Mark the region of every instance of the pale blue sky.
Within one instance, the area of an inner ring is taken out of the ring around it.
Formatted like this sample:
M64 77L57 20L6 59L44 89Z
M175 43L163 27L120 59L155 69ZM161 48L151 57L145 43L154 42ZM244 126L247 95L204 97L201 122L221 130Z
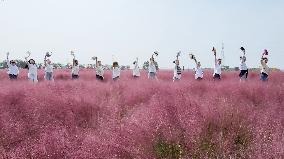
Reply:
M171 68L177 51L183 51L181 65L188 67L194 67L188 57L188 52L194 52L204 67L213 67L213 57L211 51L213 45L220 51L223 41L225 45L225 63L231 66L239 66L239 48L243 45L247 50L249 67L259 67L259 60L263 49L267 48L270 52L269 66L284 68L283 58L284 50L284 1L278 0L6 0L0 2L0 59L4 59L8 50L13 58L23 58L27 50L31 51L33 56L37 61L42 60L44 52L49 51L55 52L52 60L56 62L67 62L71 60L69 50L75 50L81 63L90 63L91 56L97 56L105 63L112 63L112 53L123 64L131 64L135 57L139 57L141 62L147 60L153 51L157 50L161 53L157 60L162 68Z

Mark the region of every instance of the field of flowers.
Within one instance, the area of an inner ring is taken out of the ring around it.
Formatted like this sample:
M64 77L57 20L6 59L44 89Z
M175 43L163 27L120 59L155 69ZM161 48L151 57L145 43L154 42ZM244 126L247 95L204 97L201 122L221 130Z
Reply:
M106 82L99 82L95 80L95 74L93 70L87 70L81 71L81 78L77 81L70 80L70 70L55 70L55 82L43 82L43 72L39 72L40 82L36 84L32 84L26 80L26 74L23 70L18 81L9 81L6 73L3 69L0 74L0 159L13 158L48 158L57 159L70 158L131 159L141 159L164 158L170 159L181 158L228 158L279 159L284 158L284 74L280 72L271 73L270 80L264 83L259 81L258 73L250 73L248 82L239 83L238 72L227 72L223 74L223 80L219 82L213 82L211 72L205 72L205 81L195 81L192 72L184 72L182 81L174 83L172 81L172 71L162 71L158 73L159 81L151 81L147 80L145 71L140 79L132 79L130 71L124 71L119 82L112 82L110 72L106 72Z

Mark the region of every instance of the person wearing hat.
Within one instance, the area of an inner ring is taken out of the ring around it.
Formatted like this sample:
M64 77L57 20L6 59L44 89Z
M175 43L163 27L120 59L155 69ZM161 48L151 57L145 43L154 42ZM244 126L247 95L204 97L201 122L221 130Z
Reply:
M219 58L218 60L216 56L216 50L214 46L212 50L213 51L215 59L214 58L215 67L214 65L214 70L213 79L216 80L221 80L221 64L222 60Z
M17 66L15 61L13 60L10 61L9 58L9 51L7 54L7 60L8 72L10 80L16 80L18 76L19 72L18 66Z
M133 63L134 66L133 71L133 78L139 78L140 76L140 71L138 63L138 56L135 61Z
M51 56L51 55L50 53L46 53L44 60L45 72L45 77L44 75L45 80L52 81L54 81L53 74L53 65L51 64L51 60L46 58Z
M261 81L268 81L268 77L269 75L268 76L269 70L269 68L267 64L268 62L268 58L266 57L264 57L268 55L268 52L265 48L263 55L262 53L261 62L261 72L260 77Z
M240 56L240 65L239 67L240 71L239 78L240 76L240 81L245 80L248 78L248 68L246 64L246 55L245 57L246 52L244 47L241 47L240 50L241 50L243 54L244 55Z

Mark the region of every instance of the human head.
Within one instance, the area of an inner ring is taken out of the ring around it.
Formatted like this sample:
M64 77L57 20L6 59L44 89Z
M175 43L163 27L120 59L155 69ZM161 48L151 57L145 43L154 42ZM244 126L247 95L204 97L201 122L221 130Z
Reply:
M49 59L47 59L47 63L50 64L51 64L51 60Z
M16 65L16 62L13 60L12 61L11 59L10 64L14 66Z
M197 67L201 67L201 63L199 62L197 62Z
M35 61L32 59L31 58L28 62L31 64L35 64Z
M262 60L266 63L268 63L268 58L264 57Z
M75 65L77 66L78 64L78 60L74 60Z
M154 58L152 56L150 59L150 62L154 62Z
M113 67L118 67L118 62L113 62Z
M222 63L222 59L218 58L220 59L217 59L217 63L220 65Z
M101 66L102 65L100 60L99 62L98 60L98 66Z
M245 62L246 61L246 57L244 56L240 56L240 59Z
M178 59L173 62L177 65L179 65L179 60Z

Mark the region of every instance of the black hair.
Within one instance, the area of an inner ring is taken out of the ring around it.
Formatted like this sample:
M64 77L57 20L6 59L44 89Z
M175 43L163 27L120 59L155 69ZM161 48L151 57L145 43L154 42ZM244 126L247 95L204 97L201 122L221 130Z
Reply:
M35 60L34 59L31 59L27 62L30 64L32 63L29 61L33 60L35 63Z
M113 62L113 67L118 66L118 62Z

